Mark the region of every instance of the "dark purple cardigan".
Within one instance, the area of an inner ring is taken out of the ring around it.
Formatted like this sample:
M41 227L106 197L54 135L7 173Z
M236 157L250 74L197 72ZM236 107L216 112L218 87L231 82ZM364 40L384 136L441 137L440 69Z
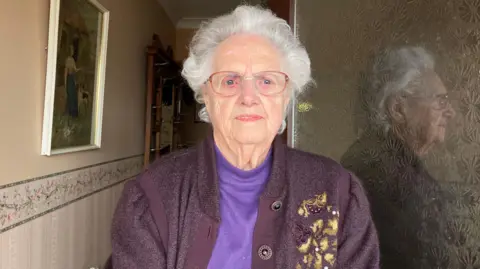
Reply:
M270 177L264 192L259 198L259 210L253 238L252 259L252 269L298 269L305 268L374 269L379 268L379 251L376 231L370 215L369 205L362 187L356 178L334 161L327 158L288 148L277 138L273 144L273 162ZM113 218L112 235L112 260L114 269L198 269L207 267L216 239L220 221L218 187L215 165L214 143L211 135L204 142L195 148L170 154L157 161L136 179L127 183Z

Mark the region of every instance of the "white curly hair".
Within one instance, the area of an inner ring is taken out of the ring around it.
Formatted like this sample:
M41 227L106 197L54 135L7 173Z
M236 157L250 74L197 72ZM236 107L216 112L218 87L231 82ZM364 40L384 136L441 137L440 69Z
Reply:
M428 51L421 47L415 46L405 46L397 48L390 48L383 51L375 60L371 80L367 104L370 121L375 126L379 127L387 132L391 127L391 120L388 113L387 105L389 98L403 94L410 94L417 90L416 84L425 72L429 70L434 71L435 67L435 62L433 57Z
M292 94L292 99L296 98L297 95L306 89L308 84L312 81L311 75L310 60L306 50L295 35L288 23L284 20L276 16L269 10L258 6L240 5L230 13L215 18L201 24L199 29L194 36L189 46L189 54L183 65L182 75L186 80L193 91L197 102L204 103L201 91L201 87L208 79L212 72L212 59L215 50L220 43L235 34L253 34L261 36L269 40L279 51L283 57L283 70L289 77L289 88ZM199 112L199 118L206 122L210 122L209 116L205 106ZM285 118L278 133L283 132L286 126ZM290 104L284 113L284 117L286 118Z

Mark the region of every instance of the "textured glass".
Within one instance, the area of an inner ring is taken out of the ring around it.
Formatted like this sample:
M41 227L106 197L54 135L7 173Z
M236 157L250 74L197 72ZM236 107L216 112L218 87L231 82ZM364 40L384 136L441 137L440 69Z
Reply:
M359 177L367 191L380 239L383 268L480 268L480 0L416 0L394 1L388 0L324 1L302 0L297 2L297 14L298 32L310 55L316 85L300 96L295 109L294 138L296 148L328 156L340 162Z

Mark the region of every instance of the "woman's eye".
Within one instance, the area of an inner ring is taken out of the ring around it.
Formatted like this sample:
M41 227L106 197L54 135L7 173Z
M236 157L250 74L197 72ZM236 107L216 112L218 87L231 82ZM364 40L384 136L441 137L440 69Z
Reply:
M274 79L264 77L259 80L259 84L263 86L272 86L276 84Z
M237 85L238 83L239 85L239 78L235 77L228 77L224 79L223 82L224 85L229 87L233 87Z

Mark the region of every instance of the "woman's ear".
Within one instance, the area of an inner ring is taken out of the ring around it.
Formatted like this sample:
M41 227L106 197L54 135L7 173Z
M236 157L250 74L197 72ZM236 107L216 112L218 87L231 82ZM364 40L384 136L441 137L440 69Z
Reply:
M394 96L388 100L387 107L388 114L389 114L392 120L398 123L404 123L406 119L406 101L404 96Z
M200 92L201 95L203 100L204 100L205 103L209 101L207 101L208 97L207 99L208 92L207 89L208 91L207 86L208 88L207 84L203 84L201 87Z

